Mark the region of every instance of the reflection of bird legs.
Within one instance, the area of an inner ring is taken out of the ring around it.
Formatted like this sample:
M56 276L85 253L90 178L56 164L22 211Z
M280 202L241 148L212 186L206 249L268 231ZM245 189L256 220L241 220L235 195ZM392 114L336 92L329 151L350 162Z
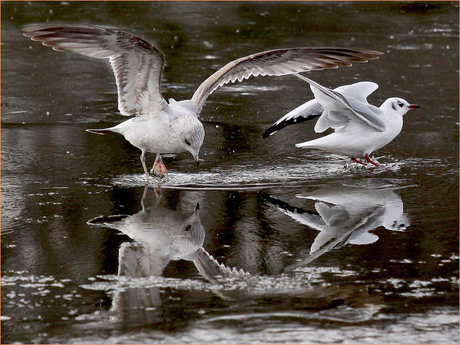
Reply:
M147 195L148 189L149 188L147 184L144 188L143 195L141 199L140 205L141 203L142 210L145 210L145 199Z
M163 188L159 187L153 187L155 193L156 199L155 207L158 207L163 194ZM149 186L147 184L144 188L143 195L140 203L141 203L142 210L145 210L145 200L147 196Z
M163 188L159 187L155 187L153 188L156 196L156 200L155 207L158 207L163 194Z
M162 177L167 173L167 169L164 163L160 154L158 153L157 152L155 161L150 172L158 174L161 178Z

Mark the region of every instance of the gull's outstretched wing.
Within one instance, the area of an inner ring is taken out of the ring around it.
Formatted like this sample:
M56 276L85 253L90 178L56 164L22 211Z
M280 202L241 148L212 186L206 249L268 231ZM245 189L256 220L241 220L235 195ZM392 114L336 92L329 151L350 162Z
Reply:
M246 272L242 269L232 268L226 266L222 263L220 263L210 254L203 248L201 246L194 254L191 259L194 263L199 273L205 278L214 284L218 283L217 277L230 278L237 278L246 279L251 277L250 273Z
M341 92L337 89L333 90L325 87L310 79L300 74L296 74L297 77L309 83L317 101L321 104L325 112L320 118L315 127L315 131L321 132L330 127L335 128L343 126L354 117L360 120L379 131L384 131L386 127L379 115L380 109L367 103L367 96L377 88L377 84L370 82L364 82L356 87L349 89L348 93L353 96L347 96L347 91ZM363 92L359 96L358 92Z
M294 124L299 123L319 117L323 112L323 107L314 99L305 103L294 109L282 117L277 121L263 133L263 137L266 138L287 126Z
M164 63L164 58L161 52L149 43L134 35L118 30L94 26L84 26L43 24L27 25L23 28L24 36L29 37L34 41L41 41L43 45L51 47L55 50L59 51L79 53L88 56L101 59L108 58L115 76L118 90L118 105L120 113L127 116L133 115L155 113L166 106L166 101L161 97L160 84L161 73Z
M376 51L368 50L341 48L292 48L272 50L254 54L232 61L217 71L202 83L195 92L192 98L197 107L198 116L208 96L218 88L230 82L241 81L252 76L266 75L271 76L278 76L316 70L336 68L340 66L350 66L354 62L366 62L371 59L377 59L382 53Z
M317 118L317 117L321 116L324 110L320 103L315 99L308 101L294 109L282 117L263 133L263 137L265 138L273 134L287 126L298 123ZM365 81L339 87L333 90L340 93L348 98L352 98L360 102L367 103L367 97L379 87L376 83ZM315 132L320 133L331 127L332 129L337 124L329 121L327 115L321 117L315 126ZM341 126L346 124L349 119L344 119L343 123L340 123Z

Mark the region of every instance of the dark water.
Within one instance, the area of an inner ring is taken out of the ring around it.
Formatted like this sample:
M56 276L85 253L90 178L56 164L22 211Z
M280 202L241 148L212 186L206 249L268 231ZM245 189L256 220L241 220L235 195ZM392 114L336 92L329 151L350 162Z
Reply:
M359 3L135 2L2 2L2 258L2 343L458 343L458 94L458 4L453 2L409 3ZM125 119L118 115L114 80L106 63L75 55L57 53L21 36L20 28L24 24L44 21L109 25L123 28L157 44L167 57L164 81L165 98L187 99L207 76L232 59L269 48L303 46L345 46L375 49L386 53L379 60L349 68L311 73L310 77L331 88L360 80L373 80L381 87L369 99L377 105L390 96L399 96L423 106L406 114L404 128L396 140L374 154L386 168L357 167L338 157L294 148L294 144L312 138L312 122L290 127L265 140L261 133L277 119L312 96L307 86L293 77L255 79L221 89L210 97L202 114L207 135L202 150L204 160L198 169L188 153L165 158L170 174L162 183L163 192L145 187L138 151L116 134L101 136L86 133L84 128L103 127ZM110 230L94 217L123 214Z

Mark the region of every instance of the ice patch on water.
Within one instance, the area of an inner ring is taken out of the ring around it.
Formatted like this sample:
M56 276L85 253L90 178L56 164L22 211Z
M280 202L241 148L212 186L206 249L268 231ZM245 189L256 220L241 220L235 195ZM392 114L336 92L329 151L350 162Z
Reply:
M201 278L195 278L184 279L155 276L138 278L112 275L104 275L98 276L96 281L92 280L87 283L79 286L87 290L102 291L109 293L124 291L131 289L171 288L171 289L192 291L192 290L220 292L224 298L238 299L242 296L253 296L276 295L281 296L303 294L310 291L318 291L313 294L317 295L320 290L322 290L331 285L324 280L324 273L340 276L349 276L357 273L349 271L344 275L338 267L312 267L307 270L297 271L292 274L283 274L275 276L265 276L261 275L247 276L243 278L217 276L211 283Z
M116 290L116 291L125 290L133 288L171 288L179 290L196 290L209 291L214 286L210 283L208 283L201 280L186 279L166 278L159 276L153 276L140 278L122 277L113 276L107 275L109 276L98 276L101 280L86 284L81 285L82 288L90 290L103 291L109 292Z

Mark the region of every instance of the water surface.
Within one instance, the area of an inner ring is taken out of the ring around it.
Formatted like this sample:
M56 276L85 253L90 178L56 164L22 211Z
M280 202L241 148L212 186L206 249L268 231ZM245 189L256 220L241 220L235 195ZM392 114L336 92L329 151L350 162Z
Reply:
M458 343L458 4L446 2L414 3L292 2L172 2L2 2L2 343ZM277 119L312 96L307 85L293 77L259 78L224 87L210 96L201 115L207 135L202 150L203 161L198 169L188 153L164 158L170 173L163 181L154 180L146 187L138 151L115 134L100 136L87 133L84 129L119 123L114 80L106 63L76 55L58 53L22 37L20 29L25 23L44 22L87 23L120 27L155 43L166 56L163 93L178 100L190 98L199 83L230 60L258 51L282 47L307 46L349 46L379 50L386 53L378 60L348 68L310 73L309 77L329 87L370 79L380 87L369 99L375 105L394 95L423 106L406 114L403 132L390 144L373 154L385 168L360 167L341 157L297 149L294 144L313 138L313 122L291 126L264 140L261 134Z

